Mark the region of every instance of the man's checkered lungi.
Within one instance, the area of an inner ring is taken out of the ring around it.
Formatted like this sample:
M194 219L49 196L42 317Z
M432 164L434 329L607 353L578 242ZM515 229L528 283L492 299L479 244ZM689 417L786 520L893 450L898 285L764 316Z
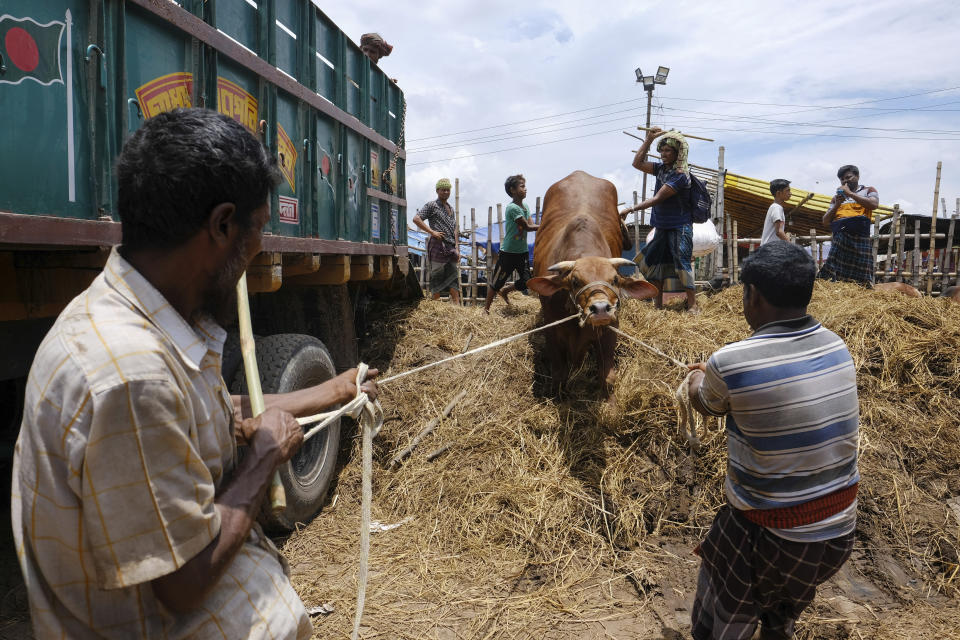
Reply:
M875 267L872 248L872 242L869 236L856 235L847 231L835 231L832 236L830 251L827 259L823 264L818 274L819 278L837 281L852 281L871 287L874 280Z
M748 520L729 505L725 505L719 511L706 538L698 548L702 561L692 615L692 635L697 640L749 640L761 622L765 638L793 638L796 619L813 600L818 586L836 573L851 554L854 538L853 533L823 542L804 543L789 541Z

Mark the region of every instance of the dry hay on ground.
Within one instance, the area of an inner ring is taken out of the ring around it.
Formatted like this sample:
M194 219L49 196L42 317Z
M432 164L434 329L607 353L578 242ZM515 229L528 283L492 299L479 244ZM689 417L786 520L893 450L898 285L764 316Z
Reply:
M363 638L437 638L686 637L698 562L690 552L721 505L726 442L717 419L700 425L701 454L692 456L678 427L673 392L683 377L677 366L621 339L615 410L597 401L599 388L592 360L574 374L571 394L563 399L536 396L542 333L384 386L382 400L388 419L375 443L373 519L402 526L373 536ZM946 504L960 496L957 388L960 383L960 306L940 299L912 299L842 284L818 283L810 312L846 340L857 366L861 408L861 485L857 542L852 560L825 586L799 626L799 638L955 638L960 624L959 515ZM355 606L360 486L358 441L354 438L334 490L336 502L285 542L295 585L308 606L333 602L337 612L315 620L317 637L348 637ZM535 298L514 297L515 309L507 310L499 301L490 317L478 309L426 301L415 308L386 308L373 328L364 359L390 375L461 351L470 333L472 348L536 326L539 306ZM747 336L738 287L704 299L699 318L631 301L624 311L620 328L682 361L700 361L724 343ZM468 395L398 470L388 470L390 458L462 388ZM444 445L452 446L431 463L426 455Z

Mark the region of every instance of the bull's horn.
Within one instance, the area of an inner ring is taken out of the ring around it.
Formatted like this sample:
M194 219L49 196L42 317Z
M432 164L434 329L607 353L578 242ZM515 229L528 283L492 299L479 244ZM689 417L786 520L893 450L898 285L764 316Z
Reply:
M564 271L572 269L575 265L575 261L562 261L548 267L548 271Z
M632 267L637 266L636 263L631 260L619 257L617 258L609 258L610 264L615 267L626 266L630 266Z

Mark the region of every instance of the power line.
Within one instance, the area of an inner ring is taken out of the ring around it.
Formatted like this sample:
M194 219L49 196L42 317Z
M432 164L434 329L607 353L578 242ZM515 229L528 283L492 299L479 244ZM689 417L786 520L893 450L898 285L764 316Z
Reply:
M407 142L416 142L424 140L434 139L440 137L445 137L499 128L559 117L593 110L635 102L643 100L643 98L635 98L618 102L595 106L548 116L544 116L510 123L506 123L456 132L442 134L414 139Z
M835 105L831 106L784 103L770 103L712 99L679 97L669 96L660 96L669 100L704 102L745 105L762 106L795 107L805 107L813 110L834 109L868 110L887 111L899 111L899 108L861 107L849 105ZM950 91L960 87L953 87L934 91L893 98L887 98L874 101L868 101L854 104L865 104L878 101L902 99L935 93ZM940 111L949 112L960 111L960 110L949 109ZM919 107L920 111L927 108Z
M926 134L930 135L943 134L960 134L960 130L918 129L867 127L848 125L833 125L814 122L810 123L761 119L751 116L740 116L666 107L661 104L658 108L660 115L666 117L662 110L666 110L715 116L707 118L683 115L673 115L673 118L714 122L741 122L757 124L768 124L776 126L790 126L850 129L896 133ZM418 153L448 149L467 144L486 144L575 129L628 120L628 116L590 123L541 131L536 130L563 124L581 122L585 119L576 119L565 122L555 123L518 131L439 144L418 149L408 149L407 153ZM628 113L636 110L628 109L600 115L611 115L615 113ZM769 128L753 129L757 132L766 130Z
M768 124L780 126L797 126L854 129L888 132L932 134L960 134L960 130L924 129L886 128L826 124L835 120L820 122L807 122L785 121L765 119L755 116L737 116L729 114L722 114L693 110L680 109L668 106L662 108L671 111L715 116L719 116L726 120L750 122L757 124Z
M475 138L445 142L439 142L430 146L414 149L406 149L407 154L453 147L461 144L478 143L485 140L494 141L498 141L498 139L509 139L510 136L519 137L527 135L537 135L537 133L527 133L539 129L584 121L585 120L621 113L626 113L637 112L637 108L633 108L576 119L543 125L513 132L506 132ZM601 121L579 126L590 126L612 122L625 119L627 116L622 116L614 120ZM539 132L542 133L549 133L553 131ZM508 136L504 138L500 138L500 136Z
M863 136L842 134L791 132L782 132L746 129L731 129L712 127L702 127L703 130L712 131L728 131L738 133L749 133L758 131L768 135L783 135L821 137L832 137L870 139L917 141L956 141L956 138L931 138L909 137L877 136ZM541 146L621 131L621 128L587 134L515 147L446 158L429 160L415 163L409 163L405 166L410 167L482 156Z
M859 105L897 100L952 91L960 88L960 86L946 88L899 96L875 99L864 101L839 105L827 105L821 106L811 105L771 103L760 103L741 101L675 97L663 96L669 100L715 102L720 103L767 106L803 107L800 111L782 113L760 114L754 117L780 116L819 110L842 109L852 109L875 110L888 112L905 111L926 111L926 107L879 108L863 107ZM408 142L416 142L482 131L551 119L563 116L641 101L642 97L617 102L594 106L547 116L542 116L530 119L447 133L413 139Z

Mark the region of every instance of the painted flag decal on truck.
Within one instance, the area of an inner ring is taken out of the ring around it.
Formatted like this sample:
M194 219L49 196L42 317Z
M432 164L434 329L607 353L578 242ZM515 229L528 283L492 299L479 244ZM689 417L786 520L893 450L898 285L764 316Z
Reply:
M46 86L56 83L63 84L60 56L60 45L66 24L58 20L42 24L29 17L17 18L7 14L0 16L0 54L3 60L0 70L0 83L18 84L26 80L32 80Z

